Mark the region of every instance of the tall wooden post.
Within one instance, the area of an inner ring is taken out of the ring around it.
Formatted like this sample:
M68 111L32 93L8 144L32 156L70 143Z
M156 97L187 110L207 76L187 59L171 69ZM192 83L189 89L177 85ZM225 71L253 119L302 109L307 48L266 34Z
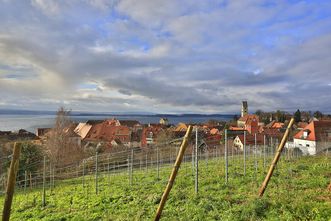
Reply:
M286 142L289 135L290 130L293 125L294 121L294 118L291 118L291 120L289 123L285 133L278 147L277 151L273 160L271 164L268 172L259 190L259 196L262 197L268 184L270 180L276 165L281 155L281 153L284 147Z
M15 186L16 177L19 166L19 159L21 150L21 146L19 143L15 143L14 146L12 161L11 162L9 171L7 185L5 199L3 210L3 212L2 221L9 221L10 217L11 208L12 202Z
M187 130L179 151L176 161L169 179L168 183L164 192L161 199L159 206L157 210L156 216L154 220L156 221L160 220L163 208L164 208L166 201L174 183L176 177L183 158L183 156L188 145L188 143L189 137L192 131L192 126L190 125Z

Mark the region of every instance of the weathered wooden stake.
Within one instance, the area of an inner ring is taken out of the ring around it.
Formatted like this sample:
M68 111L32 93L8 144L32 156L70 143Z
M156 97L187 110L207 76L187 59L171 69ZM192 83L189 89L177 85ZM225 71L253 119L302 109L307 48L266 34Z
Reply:
M163 209L167 200L169 194L171 190L173 185L180 166L183 158L183 156L188 145L188 141L191 133L192 131L192 126L190 125L187 130L179 151L176 161L169 179L168 183L164 192L161 199L159 206L157 210L156 216L154 220L156 221L160 220L162 212Z
M294 118L291 118L291 121L290 121L282 139L280 144L279 145L275 156L271 164L268 172L259 190L259 196L262 197L268 184L270 180L276 165L281 155L281 153L284 147L286 142L289 135L290 130L293 125L294 121Z
M13 155L12 160L10 166L8 177L5 199L3 210L3 212L2 221L9 221L10 217L11 208L12 202L15 186L16 177L19 165L19 159L21 150L21 146L19 143L15 143L14 146Z

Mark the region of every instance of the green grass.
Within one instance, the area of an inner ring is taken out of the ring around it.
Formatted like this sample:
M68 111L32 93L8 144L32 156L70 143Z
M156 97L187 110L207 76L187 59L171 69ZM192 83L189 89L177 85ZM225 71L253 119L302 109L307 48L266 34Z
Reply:
M194 194L194 177L192 173L191 163L184 163L181 168L169 197L162 215L162 220L279 220L331 220L331 193L326 189L331 179L331 157L320 156L322 157L303 157L299 159L288 160L282 159L278 166L265 193L262 198L257 197L258 189L264 178L266 170L262 168L262 161L258 161L258 172L255 174L254 162L250 160L247 166L247 175L243 175L242 159L229 160L229 183L225 186L224 175L224 161L220 159L209 160L207 165L206 161L200 161L199 195ZM94 175L84 177L87 184L83 187L81 178L56 183L56 188L51 191L47 188L47 205L44 209L41 205L42 193L41 188L25 193L21 190L16 191L12 209L12 220L144 220L153 220L159 202L171 170L170 166L161 169L159 181L156 177L156 169L149 168L147 172L143 169L134 171L133 178L133 186L129 185L128 177L126 171L121 174L110 176L110 182L107 174L101 174L99 182L99 194L95 195ZM3 197L1 197L0 206L3 207Z

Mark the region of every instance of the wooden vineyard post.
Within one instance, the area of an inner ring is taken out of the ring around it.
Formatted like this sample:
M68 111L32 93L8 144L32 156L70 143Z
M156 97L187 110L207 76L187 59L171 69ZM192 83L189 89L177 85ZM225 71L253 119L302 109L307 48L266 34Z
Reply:
M166 201L174 183L175 179L182 161L183 157L183 156L188 145L189 138L192 131L192 126L190 125L187 130L179 151L178 155L177 156L176 161L171 174L167 185L161 199L159 206L157 210L156 216L154 220L156 221L160 220L163 208L164 208Z
M268 172L259 190L259 196L262 197L268 184L270 180L276 165L280 157L282 151L284 147L286 142L289 135L290 130L293 125L294 121L294 118L291 118L285 133L279 145L274 158L271 164Z
M8 177L5 199L3 210L3 212L2 221L9 221L10 217L11 208L14 191L15 187L16 175L18 170L19 164L19 159L21 150L21 146L19 143L15 143L14 146L13 155L12 160L10 166Z

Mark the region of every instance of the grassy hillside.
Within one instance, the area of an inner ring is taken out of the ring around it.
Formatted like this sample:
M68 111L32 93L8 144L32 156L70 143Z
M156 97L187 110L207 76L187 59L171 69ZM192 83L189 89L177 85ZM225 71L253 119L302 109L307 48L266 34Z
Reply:
M320 156L322 157L305 157L289 160L282 159L275 172L263 198L257 198L258 189L265 175L262 162L258 161L258 169L257 174L252 159L249 162L246 176L243 175L242 162L241 158L230 159L229 183L225 186L224 177L224 159L217 159L206 161L200 161L199 194L194 194L194 177L192 171L191 163L183 164L162 215L162 220L312 220L331 220L331 193L325 190L331 179L331 157ZM93 175L85 176L85 186L83 187L82 178L57 182L55 189L47 190L47 205L44 209L41 205L42 193L41 189L28 191L18 190L15 194L12 211L12 220L127 220L152 220L154 216L171 169L170 164L166 167L161 168L160 179L156 178L156 168L143 169L135 169L133 175L133 185L129 185L127 171L116 175L101 174L99 178L99 195L95 194L95 181ZM3 207L3 197L1 197L0 206Z

